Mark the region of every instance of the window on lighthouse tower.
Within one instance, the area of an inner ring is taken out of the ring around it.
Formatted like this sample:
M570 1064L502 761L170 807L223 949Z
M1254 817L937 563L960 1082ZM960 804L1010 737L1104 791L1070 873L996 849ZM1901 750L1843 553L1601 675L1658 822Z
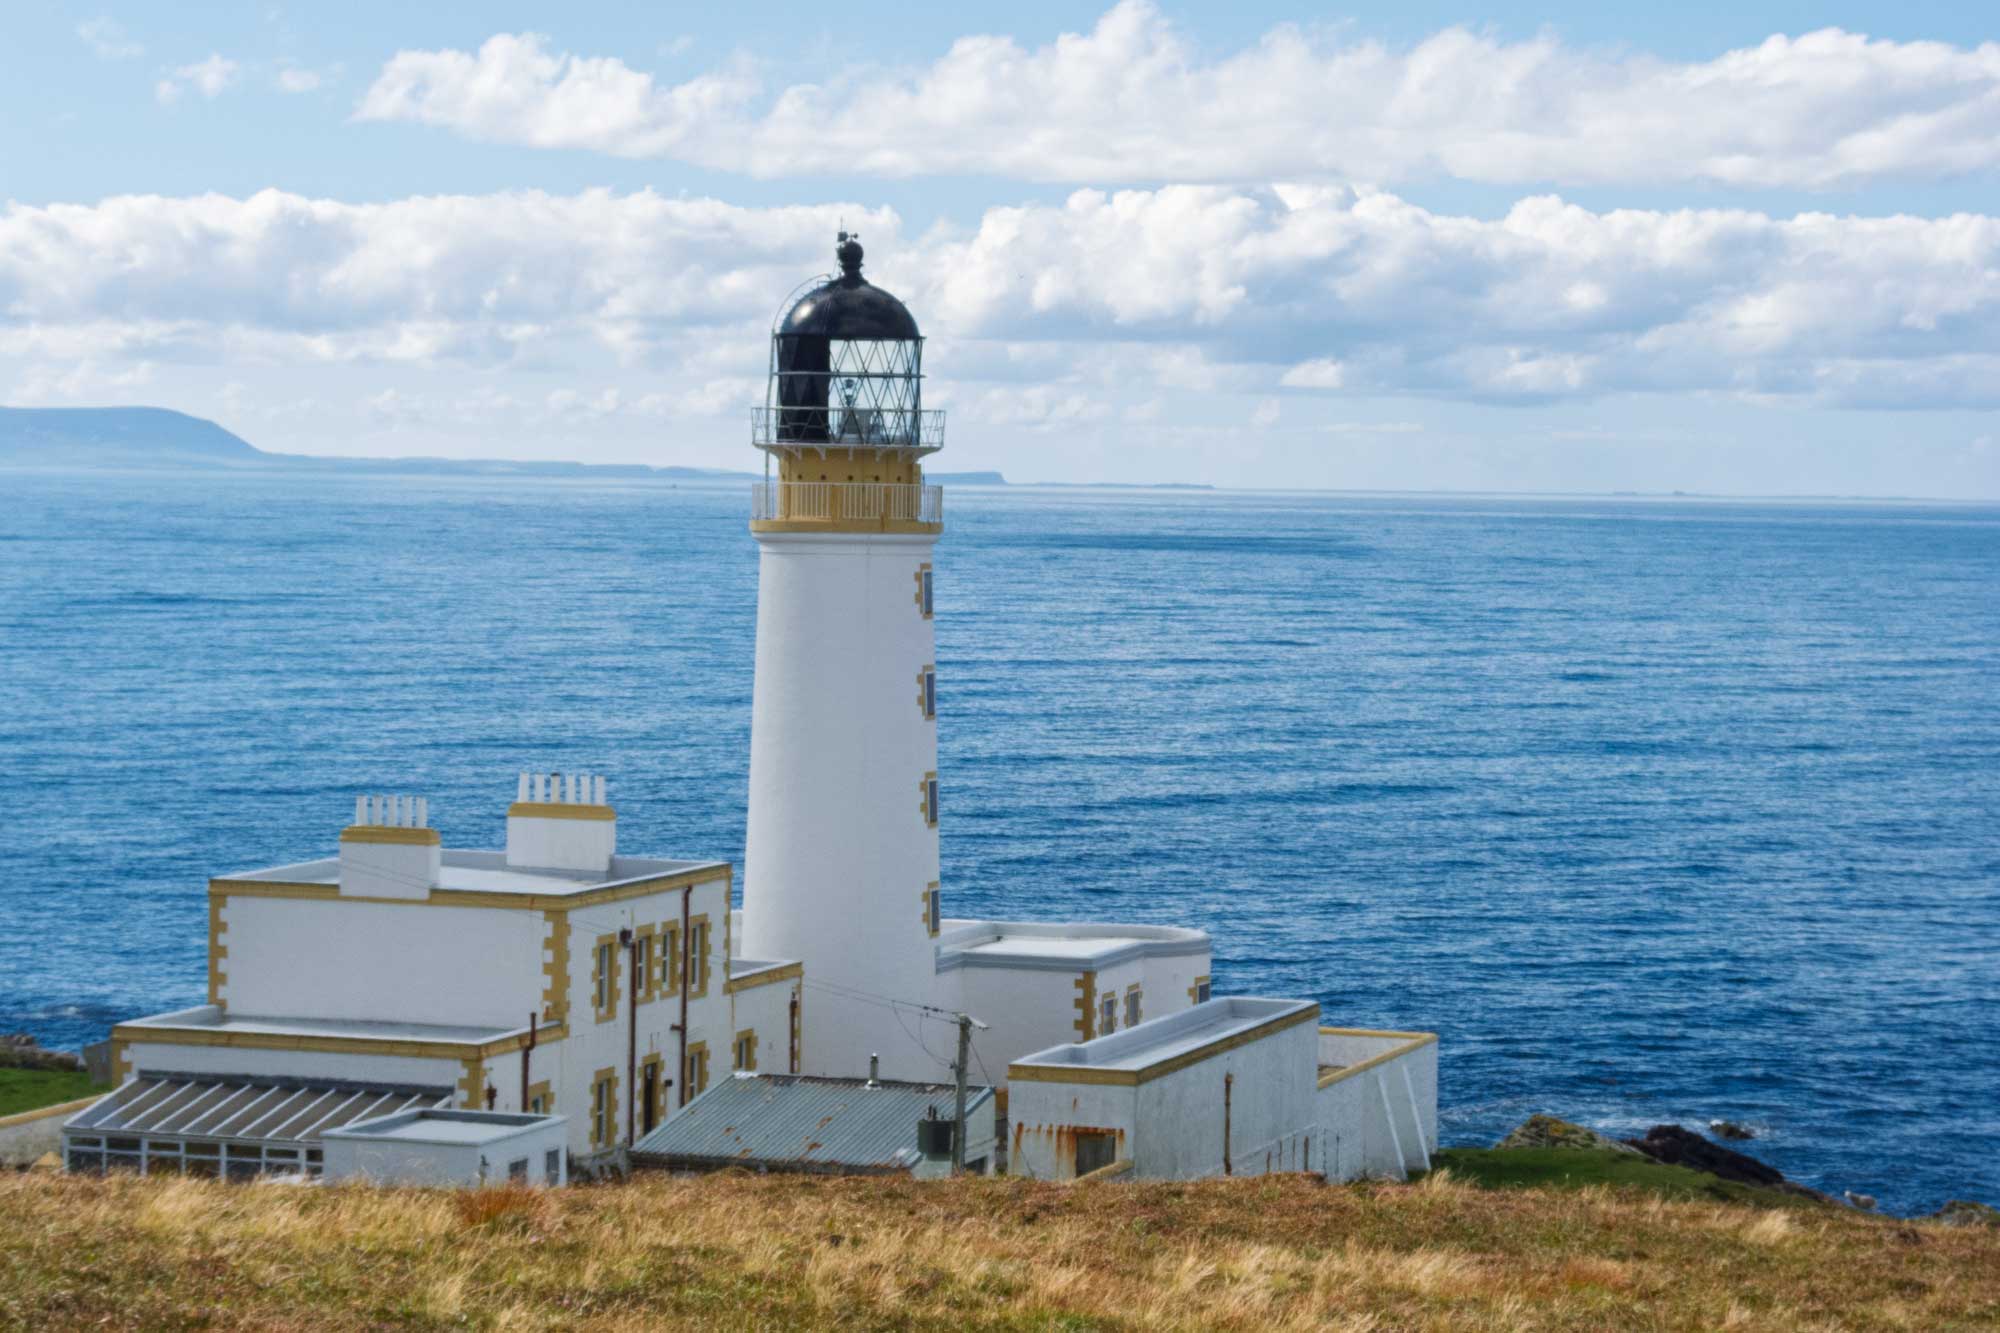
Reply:
M920 690L919 701L922 714L925 720L935 720L937 715L936 704L936 674L934 666L926 665L919 675Z
M916 578L918 586L916 600L921 616L926 619L933 619L933 571L930 564L926 563L920 566Z

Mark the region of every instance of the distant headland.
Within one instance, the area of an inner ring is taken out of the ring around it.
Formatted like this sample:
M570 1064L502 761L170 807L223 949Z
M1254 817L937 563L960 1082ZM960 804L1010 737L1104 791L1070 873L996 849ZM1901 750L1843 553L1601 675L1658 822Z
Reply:
M422 457L370 458L275 453L262 450L217 423L169 409L145 406L49 408L0 407L0 468L214 468L249 471L266 469L488 476L638 478L726 481L754 479L757 474L739 470L562 461ZM1011 485L1000 471L929 473L928 480L944 485L994 487ZM1036 483L1067 488L1209 490L1211 486L1176 483Z

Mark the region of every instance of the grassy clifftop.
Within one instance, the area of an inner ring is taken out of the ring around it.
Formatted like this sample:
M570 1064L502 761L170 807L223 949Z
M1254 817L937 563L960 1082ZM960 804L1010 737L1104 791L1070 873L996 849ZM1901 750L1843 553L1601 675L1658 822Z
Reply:
M1633 1189L1485 1190L1446 1174L1412 1186L1327 1187L1303 1178L1067 1187L1001 1179L940 1183L727 1176L550 1191L451 1192L10 1175L0 1183L0 1326L21 1327L714 1327L1585 1329L1616 1328L1988 1328L2000 1321L2000 1231L1897 1222L1822 1208L1769 1209L1667 1198Z

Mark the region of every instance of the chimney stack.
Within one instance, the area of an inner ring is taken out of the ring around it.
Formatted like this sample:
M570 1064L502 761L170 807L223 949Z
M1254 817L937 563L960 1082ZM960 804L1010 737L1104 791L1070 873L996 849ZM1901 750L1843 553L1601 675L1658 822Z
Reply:
M509 867L577 871L609 875L616 844L616 814L606 800L606 780L602 775L522 773L518 777L516 798L508 811L506 852Z
M429 826L426 798L394 795L363 795L356 798L354 821L340 836L339 890L342 895L420 900L427 898L431 887L437 883L441 861L439 834Z

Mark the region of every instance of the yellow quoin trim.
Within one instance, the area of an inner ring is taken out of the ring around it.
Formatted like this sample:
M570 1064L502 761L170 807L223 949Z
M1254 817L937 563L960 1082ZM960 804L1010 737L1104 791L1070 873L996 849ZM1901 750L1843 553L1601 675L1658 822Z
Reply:
M1087 971L1080 974L1075 981L1076 994L1075 1005L1078 1015L1075 1026L1078 1041L1090 1041L1095 1035L1096 1010L1095 971Z
M1158 1063L1141 1069L1112 1069L1083 1066L1033 1065L1013 1064L1008 1067L1008 1081L1069 1083L1112 1086L1132 1086L1152 1081L1281 1031L1306 1023L1316 1023L1320 1015L1319 1006L1314 1005L1305 1010L1272 1019L1244 1031L1210 1042Z
M803 974L803 962L794 962L778 967L763 969L739 978L733 976L724 983L725 994L733 994L763 986L801 979Z
M522 1111L528 1111L539 1098L541 1105L540 1114L553 1114L555 1105L551 1082L546 1079L529 1085L528 1094L528 1105L523 1107Z
M919 809L927 827L936 828L939 822L938 811L932 797L932 787L938 780L937 771L927 771L920 780L919 787L920 800Z
M687 946L690 975L688 990L691 999L705 997L708 993L711 974L711 957L714 949L709 914L692 914L688 920L689 941Z
M569 999L569 946L571 927L567 912L545 911L544 918L546 933L543 946L545 955L542 970L547 979L542 997L544 1020L560 1023L567 1022Z
M656 1128L669 1110L668 1101L669 1088L664 1062L665 1054L656 1052L641 1059L638 1064L637 1109L639 1120L634 1134L648 1132L645 1127L649 1119Z
M608 805L515 802L510 804L507 811L508 817L558 818L609 822L616 819L615 809Z
M1211 975L1204 974L1196 977L1191 985L1186 989L1191 1004L1201 1003L1200 996L1201 988L1206 984L1213 986Z
M926 720L935 720L935 713L926 708L926 679L935 673L935 664L925 664L916 675L916 702L921 716Z
M384 826L368 826L356 825L345 828L338 839L344 843L398 844L410 845L439 845L441 840L437 829Z
M681 960L681 938L680 925L677 920L661 924L659 928L660 949L659 972L659 986L662 994L678 995Z
M686 1059L687 1068L684 1074L683 1085L687 1098L691 1099L706 1090L708 1078L708 1048L705 1041L696 1041L688 1044Z
M131 1078L133 1070L128 1044L123 1040L119 1040L116 1028L114 1028L111 1049L112 1081L114 1086L121 1086Z
M483 1110L485 1077L483 1062L476 1057L466 1057L463 1062L463 1071L458 1083L461 1099L462 1109Z
M734 1066L737 1071L754 1072L757 1068L757 1050L758 1040L754 1029L744 1029L736 1033L733 1049Z
M211 897L209 904L208 959L208 1003L226 1009L223 990L227 978L223 964L229 952L223 938L226 928L223 912L225 900Z

